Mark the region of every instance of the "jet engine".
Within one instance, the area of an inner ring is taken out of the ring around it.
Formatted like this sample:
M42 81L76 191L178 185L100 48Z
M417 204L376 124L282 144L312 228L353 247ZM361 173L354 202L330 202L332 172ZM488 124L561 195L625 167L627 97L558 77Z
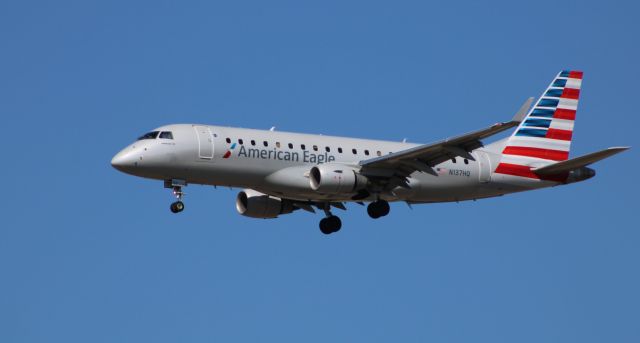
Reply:
M337 164L322 164L312 167L309 173L310 187L315 191L326 194L350 194L366 188L368 183L368 179L353 168L348 166Z
M254 218L260 218L264 219L277 217L281 214L287 214L293 212L294 208L292 202L288 200L284 200L280 198L261 193L250 189L246 189L238 193L236 200L236 208L239 214Z

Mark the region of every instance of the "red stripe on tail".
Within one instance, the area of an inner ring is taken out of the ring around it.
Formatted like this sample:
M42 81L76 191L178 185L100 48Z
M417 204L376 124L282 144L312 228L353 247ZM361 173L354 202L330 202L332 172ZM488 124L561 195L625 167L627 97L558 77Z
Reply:
M523 177L542 180L552 181L564 183L569 175L565 173L557 175L541 177L536 174L532 171L530 167L526 166L519 165L507 163L499 163L494 173Z
M569 76L567 77L577 79L582 79L583 77L583 72L581 71L570 71Z
M499 163L495 171L495 173L524 177L535 179L540 179L540 177L531 171L530 167L519 165L507 163Z
M579 89L569 88L564 88L563 92L561 96L562 98L575 99L577 100L579 97L580 91Z
M568 156L568 152L566 151L555 150L539 148L526 147L514 146L508 146L504 148L503 154L523 156L533 157L545 159L558 161L562 161L567 160Z
M576 110L565 109L561 108L557 108L554 114L553 118L560 119L571 120L575 120L576 114Z
M571 141L572 137L572 131L567 130L555 129L551 128L547 130L546 138L562 140L567 141Z

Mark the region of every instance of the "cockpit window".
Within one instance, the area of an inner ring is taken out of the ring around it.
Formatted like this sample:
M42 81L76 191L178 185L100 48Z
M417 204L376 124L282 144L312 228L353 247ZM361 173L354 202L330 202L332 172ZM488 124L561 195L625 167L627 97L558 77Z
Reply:
M172 132L165 131L160 133L159 138L164 139L173 139L173 137Z
M147 133L142 136L138 138L138 140L153 139L155 139L158 135L159 131L153 131L148 133Z

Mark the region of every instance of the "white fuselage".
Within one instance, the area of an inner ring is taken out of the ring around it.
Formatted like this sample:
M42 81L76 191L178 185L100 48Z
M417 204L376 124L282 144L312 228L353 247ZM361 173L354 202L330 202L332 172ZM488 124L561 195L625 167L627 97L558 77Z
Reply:
M313 166L324 163L337 163L359 167L359 162L417 146L417 144L261 130L190 124L178 124L161 127L153 131L171 132L171 138L140 139L124 149L114 157L112 164L121 171L138 176L162 180L177 179L196 184L249 188L274 196L303 201L353 201L352 194L335 195L319 194L309 186L309 171ZM421 172L413 172L409 178L409 187L398 187L376 195L389 201L426 202L441 202L466 200L496 196L508 193L555 185L553 182L507 178L492 173L500 157L500 152L490 148L480 148L471 152L472 160L459 157L440 163L433 168L437 175Z

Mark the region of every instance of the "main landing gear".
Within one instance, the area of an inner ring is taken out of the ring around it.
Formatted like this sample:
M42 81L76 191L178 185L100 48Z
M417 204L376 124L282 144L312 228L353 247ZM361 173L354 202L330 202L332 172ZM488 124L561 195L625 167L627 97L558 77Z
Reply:
M342 224L340 218L332 214L330 210L330 204L328 203L324 205L324 210L326 217L321 220L319 224L320 230L322 233L327 235L332 233L337 232L341 229ZM370 217L376 219L388 215L390 211L390 207L389 203L385 200L378 200L370 203L367 208L367 211Z
M377 200L377 201L370 203L367 208L367 212L370 217L374 219L375 219L388 215L390 211L390 207L388 202L384 200Z
M187 185L186 181L180 180L165 180L165 185L164 183L165 188L172 188L172 194L176 197L177 201L173 202L170 206L171 213L179 213L183 211L185 207L184 202L183 204L182 199L185 193L182 191L182 187Z
M341 220L338 216L333 215L330 210L330 206L331 205L327 204L324 209L326 217L321 220L319 224L320 230L322 233L327 235L336 232L340 230L342 225Z

